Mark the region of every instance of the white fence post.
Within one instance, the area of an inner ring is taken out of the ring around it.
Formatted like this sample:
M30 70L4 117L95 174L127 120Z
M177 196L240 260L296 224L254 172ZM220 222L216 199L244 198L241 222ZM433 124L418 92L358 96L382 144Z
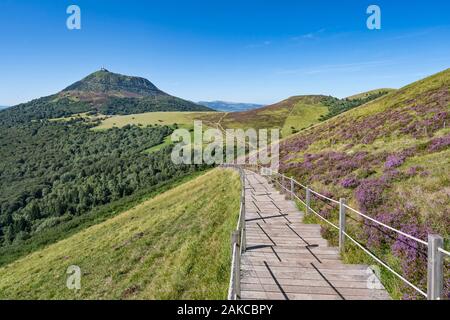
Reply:
M242 218L241 225L242 230L241 241L241 252L245 252L246 248L246 204L245 197L246 189L245 187L246 177L244 169L242 173L243 177L243 188L242 205L241 220Z
M233 271L234 277L233 288L234 286L234 297L231 298L234 300L238 300L240 296L240 256L239 235L240 237L239 231L234 231L232 234L232 251L234 255L234 262L235 262Z
M294 200L294 181L292 176L290 179L291 184L290 187L291 196L291 200Z
M339 248L342 254L345 250L345 236L346 216L345 203L345 199L341 198L339 204Z
M306 215L308 215L310 211L311 192L310 188L308 186L306 189Z
M428 266L427 289L427 296L428 300L438 300L442 298L443 290L443 254L438 249L443 247L443 239L441 236L434 234L428 234Z
M281 186L282 184L281 193L285 193L285 188L284 190L285 186L285 177L286 176L282 175L282 179Z

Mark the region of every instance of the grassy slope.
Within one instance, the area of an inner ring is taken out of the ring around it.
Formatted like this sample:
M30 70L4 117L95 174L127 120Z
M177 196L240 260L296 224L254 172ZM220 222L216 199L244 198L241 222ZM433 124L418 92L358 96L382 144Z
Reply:
M23 241L19 244L15 244L10 246L0 248L0 267L10 263L35 251L39 250L68 237L86 228L104 221L131 208L136 205L166 191L195 178L205 173L204 171L198 171L182 177L165 181L156 186L140 190L134 194L108 204L99 206L95 208L90 212L80 216L76 217L69 221L60 224L49 229L44 230Z
M318 122L318 120L321 115L325 115L328 111L328 107L324 106L316 99L302 99L294 105L292 111L286 119L283 127L281 133L283 137L286 137L305 128Z
M239 196L240 184L238 174L231 171L216 169L202 176L143 203L103 223L91 227L53 245L10 264L0 269L0 299L104 299L200 299L225 298L228 284L230 260L230 233L235 228L239 207ZM77 265L82 269L81 289L78 293L66 288L66 270L69 265Z
M245 129L249 128L260 129L279 128L284 136L292 134L292 127L298 130L318 122L320 115L325 114L327 110L320 102L322 96L295 96L272 105L257 109L242 112L228 113L221 119L220 124L225 128L240 128Z
M357 99L366 98L374 94L377 94L383 92L387 93L391 93L396 91L396 89L386 88L379 88L381 89L376 89L365 92L364 92L347 97L347 99L352 100Z
M354 207L369 206L366 210L370 215L381 218L387 215L394 219L396 214L407 213L403 219L415 217L414 212L419 212L418 229L404 230L424 239L428 228L448 238L450 232L448 220L450 216L450 177L450 147L444 147L437 150L431 150L431 141L441 137L448 137L450 133L450 69L441 73L408 86L377 100L340 115L288 139L281 146L281 169L317 190L326 193L336 199L343 197ZM383 191L378 195L372 194L372 202L381 201L385 204L374 203L362 203L356 199L356 186L344 188L341 183L348 178L355 178L358 184L367 181L374 181L383 177L388 179L387 185L377 188ZM409 148L413 151L396 168L386 169L387 158L391 155L398 155ZM399 298L404 289L393 279L385 277L387 287L393 296ZM352 250L344 258L349 262L356 262L366 259L358 251ZM407 276L423 286L424 273L416 272ZM358 225L353 231L361 241L366 242L366 234L359 232L362 226ZM394 265L399 265L400 261L388 254L383 257ZM408 228L416 224L409 221L400 221L399 228ZM337 214L336 209L331 213L323 208L336 222ZM380 253L390 252L374 245L373 249L380 249ZM417 173L412 172L414 167L418 167Z

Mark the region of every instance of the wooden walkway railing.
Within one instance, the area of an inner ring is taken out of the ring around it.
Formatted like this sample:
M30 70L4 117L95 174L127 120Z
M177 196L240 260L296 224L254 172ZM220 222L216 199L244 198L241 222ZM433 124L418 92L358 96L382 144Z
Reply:
M246 175L245 170L249 170L257 173L261 170L264 176L272 182L280 187L284 192L290 196L291 200L296 200L305 205L305 214L313 214L339 231L339 249L342 253L345 249L346 238L353 243L376 261L401 280L426 298L432 300L438 300L443 298L443 270L444 260L450 256L450 253L443 248L443 238L438 235L430 234L428 237L428 242L405 233L389 226L366 215L352 208L346 204L344 198L338 201L325 196L298 182L294 179L272 171L269 169L258 166L252 166L222 165L225 167L232 167L239 170L241 177L242 187L240 213L237 228L232 237L233 255L228 299L241 299L241 279L242 255L246 250L246 218L245 187ZM366 219L380 226L421 244L428 247L428 270L427 287L426 292L408 280L371 252L346 232L346 215L347 209ZM333 203L339 207L339 226L326 219L311 207L311 197L314 196ZM296 187L303 189L305 193L303 199L298 196Z

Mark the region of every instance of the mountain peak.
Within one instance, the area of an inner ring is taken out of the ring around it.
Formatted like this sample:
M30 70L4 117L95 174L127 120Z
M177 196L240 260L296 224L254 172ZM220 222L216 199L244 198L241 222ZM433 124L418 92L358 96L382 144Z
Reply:
M125 97L140 97L166 95L167 94L160 90L155 85L145 78L129 76L124 75L111 72L103 67L101 69L76 82L63 90L64 93L69 92L73 92L89 94L89 93L102 94Z

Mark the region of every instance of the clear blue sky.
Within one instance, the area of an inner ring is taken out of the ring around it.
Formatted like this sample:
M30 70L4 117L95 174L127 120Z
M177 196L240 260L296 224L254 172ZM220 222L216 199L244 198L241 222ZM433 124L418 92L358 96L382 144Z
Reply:
M352 0L333 1L317 0L313 1L193 0L124 1L108 0L1 0L0 8L0 105L11 105L56 92L103 66L114 72L145 77L166 92L191 100L224 100L244 102L271 103L293 95L320 93L343 97L362 91L380 87L399 87L450 67L450 1L438 0L417 1L413 0L378 1ZM382 10L382 30L372 32L366 28L366 8L371 4L378 4ZM66 8L71 4L80 5L82 12L82 30L70 31L66 28Z

